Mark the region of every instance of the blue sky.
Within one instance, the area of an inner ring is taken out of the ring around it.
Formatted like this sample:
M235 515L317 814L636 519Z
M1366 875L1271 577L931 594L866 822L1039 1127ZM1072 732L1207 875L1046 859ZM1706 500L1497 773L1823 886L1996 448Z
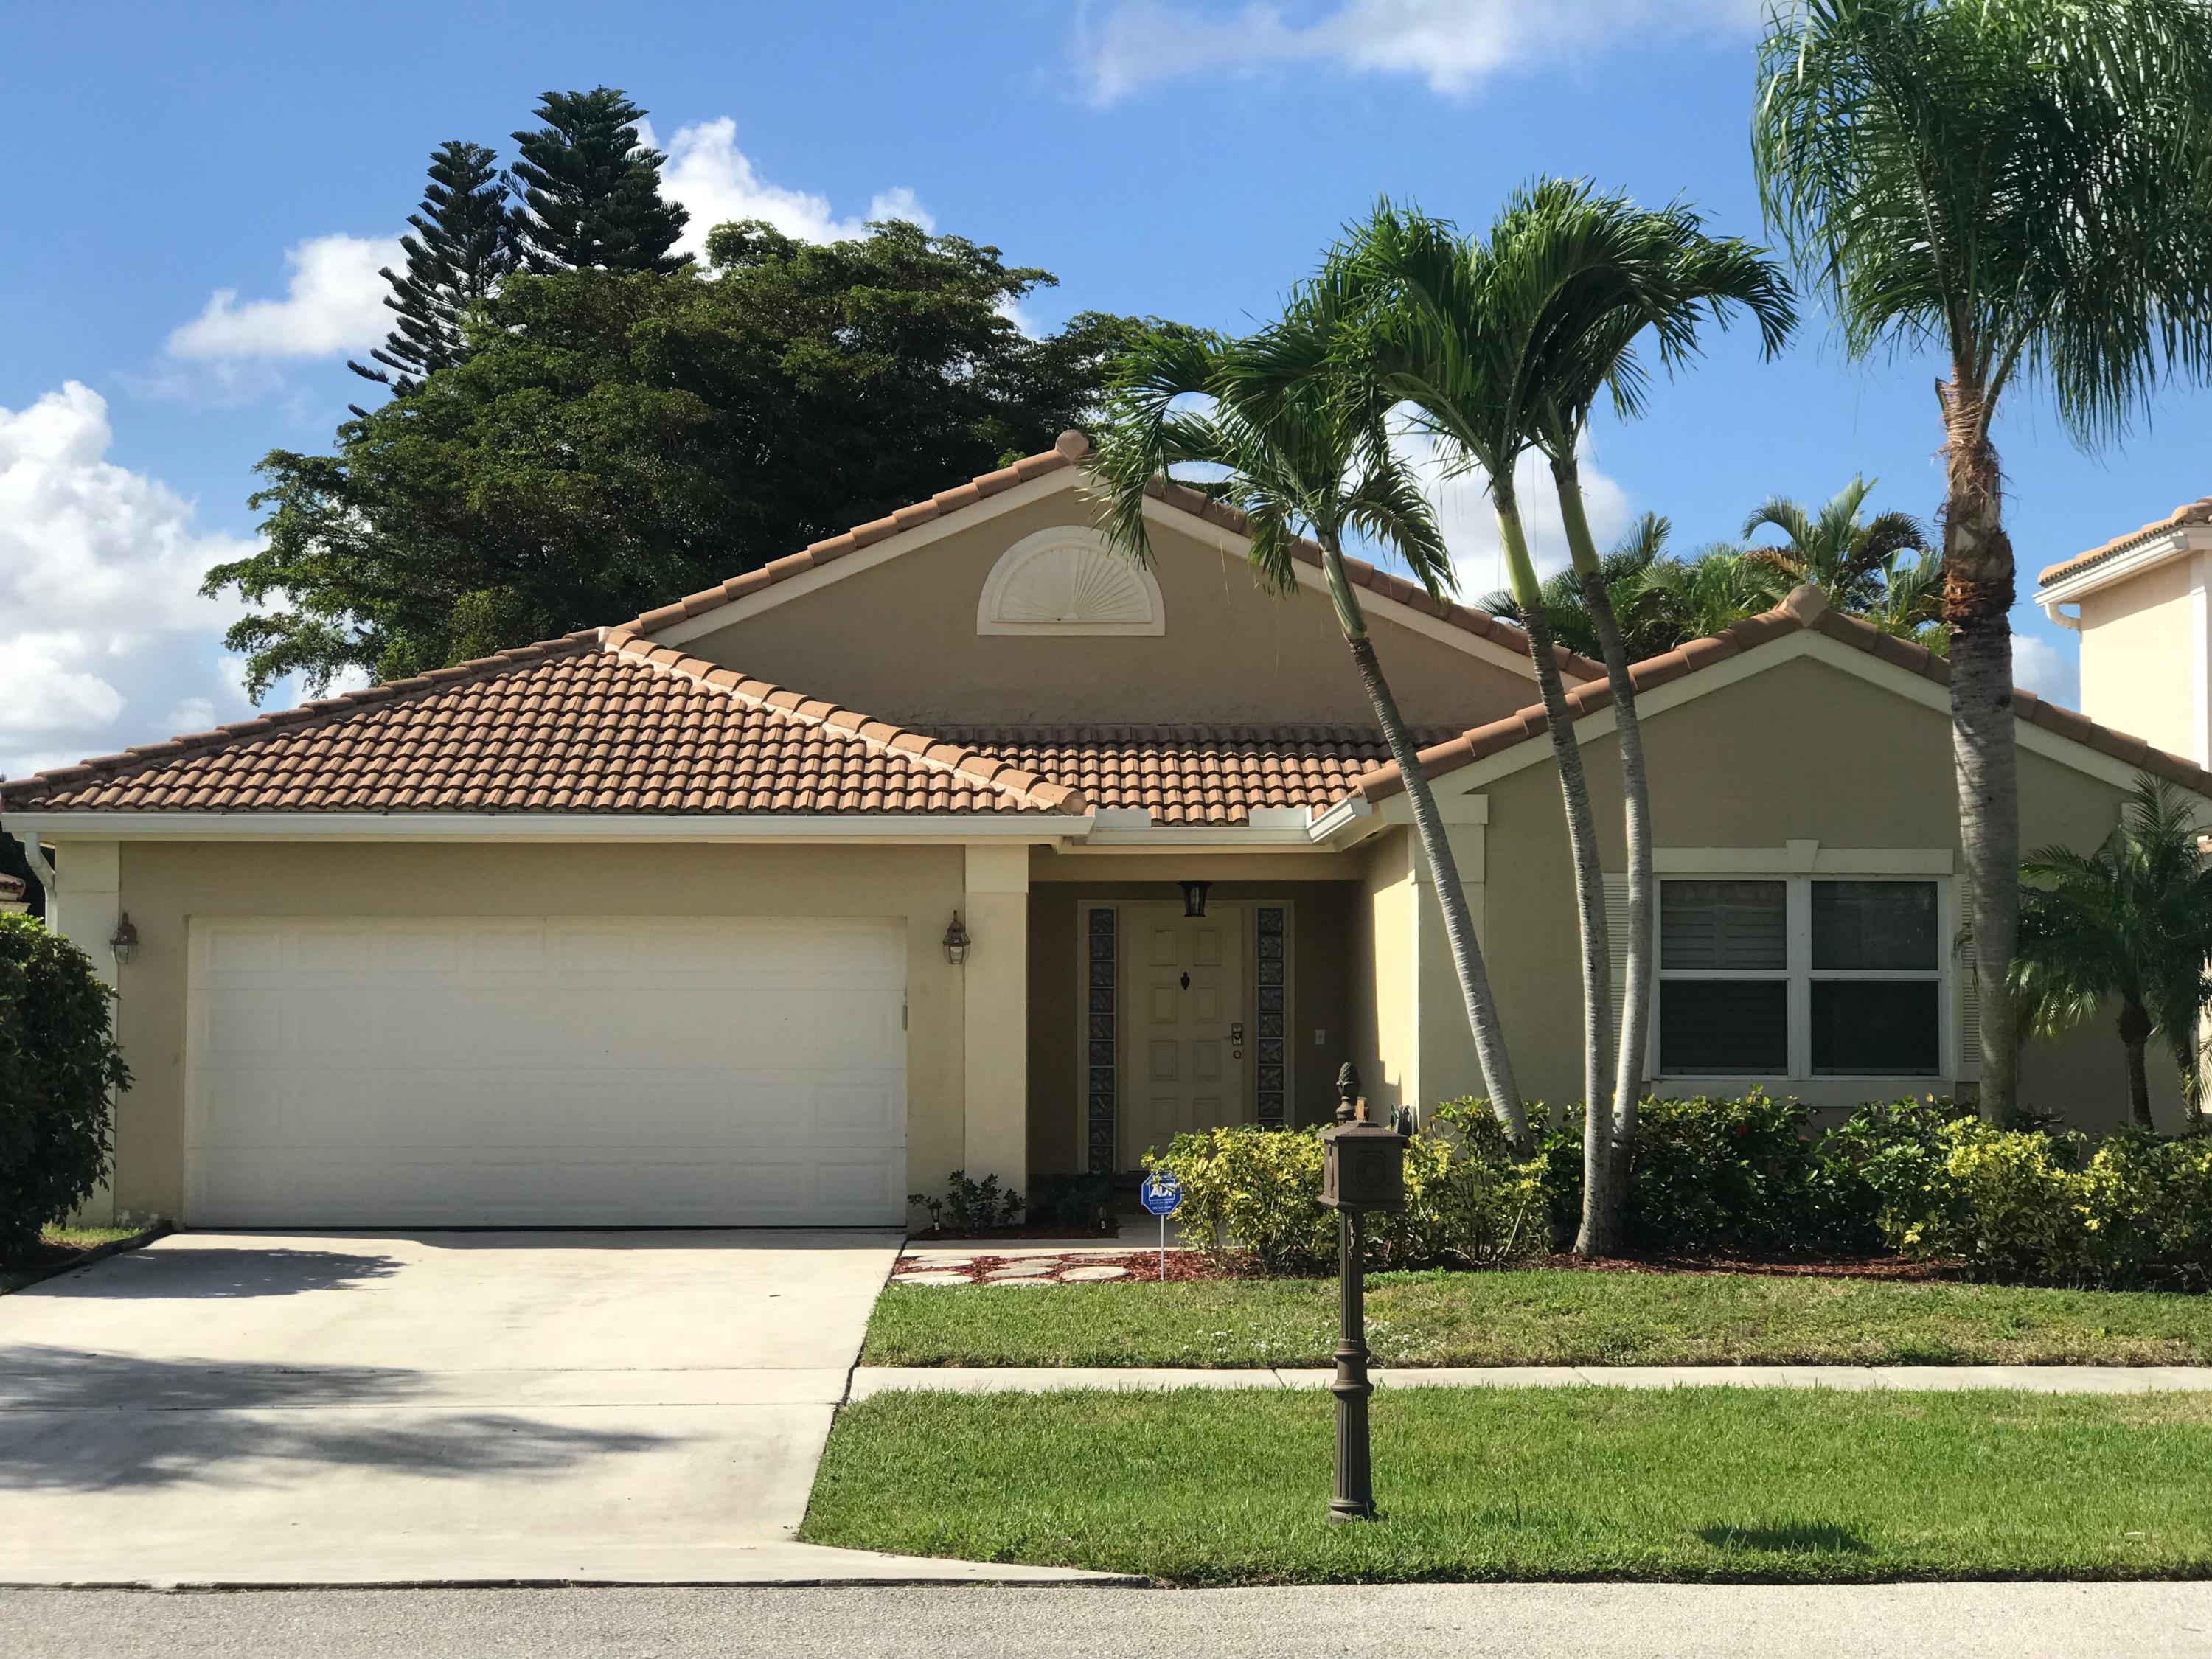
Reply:
M750 211L817 237L895 208L1060 276L1026 311L1036 325L1091 307L1237 327L1264 316L1343 222L1384 193L1480 224L1510 186L1540 172L1584 174L1652 202L1686 196L1724 230L1762 235L1746 146L1759 0L1323 0L1270 7L1184 0L1001 0L987 9L880 0L611 9L602 4L149 5L85 2L15 11L0 83L21 131L52 135L50 155L0 183L10 256L0 264L0 773L13 774L250 713L216 637L237 605L193 596L200 570L253 543L252 465L270 447L320 448L347 403L373 392L342 366L380 337L374 270L416 198L429 149L456 136L501 147L544 88L619 85L649 110L678 193L702 222ZM1746 333L1719 337L1705 365L1656 394L1645 420L1600 427L1592 458L1601 531L1648 507L1673 516L1679 546L1729 535L1769 492L1820 501L1860 471L1881 478L1875 504L1930 515L1941 499L1932 361L1844 362L1816 311L1784 360L1760 364ZM2205 493L2212 394L2162 396L2147 431L2085 457L2037 400L2014 401L2000 428L2019 562L2026 573ZM2070 702L2073 642L2026 605L2015 615L2024 682ZM1468 590L1497 585L1486 508L1465 488L1444 504Z

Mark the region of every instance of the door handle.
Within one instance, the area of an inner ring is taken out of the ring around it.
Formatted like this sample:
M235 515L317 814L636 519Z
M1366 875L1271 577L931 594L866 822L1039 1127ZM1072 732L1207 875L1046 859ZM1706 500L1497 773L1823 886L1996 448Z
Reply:
M1233 1046L1241 1047L1244 1041L1244 1024L1241 1022L1231 1023L1230 1030L1230 1039Z

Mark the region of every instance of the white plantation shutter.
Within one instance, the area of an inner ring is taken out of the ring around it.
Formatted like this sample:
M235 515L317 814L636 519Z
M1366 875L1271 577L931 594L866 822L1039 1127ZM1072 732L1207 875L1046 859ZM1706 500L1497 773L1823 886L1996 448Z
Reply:
M1954 880L1960 943L1954 958L1958 985L1957 1076L1964 1080L1978 1079L1981 1054L1981 1040L1977 958L1972 939L1972 909L1970 890L1965 877Z

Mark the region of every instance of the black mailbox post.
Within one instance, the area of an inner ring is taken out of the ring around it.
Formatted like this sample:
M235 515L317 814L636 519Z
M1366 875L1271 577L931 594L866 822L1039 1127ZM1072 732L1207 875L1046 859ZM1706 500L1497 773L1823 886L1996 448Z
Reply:
M1337 1401L1334 1492L1328 1517L1331 1524L1375 1519L1368 1402L1372 1392L1364 1325L1364 1217L1370 1212L1403 1209L1405 1137L1364 1121L1364 1102L1356 1102L1360 1081L1355 1067L1347 1061L1337 1079L1340 1099L1334 1127L1324 1131L1323 1205L1336 1210L1339 1217L1340 1331L1331 1390Z

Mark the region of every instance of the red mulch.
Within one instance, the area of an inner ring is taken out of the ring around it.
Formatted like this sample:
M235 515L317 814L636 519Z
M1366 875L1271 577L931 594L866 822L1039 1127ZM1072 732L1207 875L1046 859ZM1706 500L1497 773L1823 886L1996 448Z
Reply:
M1834 1279L1851 1278L1930 1283L1953 1276L1944 1265L1887 1257L1837 1261L1764 1261L1719 1257L1621 1257L1588 1261L1569 1253L1540 1258L1521 1265L1543 1270L1689 1275L1724 1273ZM1133 1280L1158 1282L1161 1277L1161 1257L1157 1249L1126 1252L1088 1254L1056 1261L1048 1273L1035 1276L1052 1284L1071 1282L1064 1277L1069 1268L1103 1266L1122 1267ZM1170 1249L1165 1257L1165 1279L1172 1283L1267 1277L1233 1258L1217 1260L1194 1249ZM908 1259L898 1263L897 1277L921 1272L957 1272L972 1282L981 1283L1000 1269L1027 1258L981 1254L958 1267L939 1267Z

